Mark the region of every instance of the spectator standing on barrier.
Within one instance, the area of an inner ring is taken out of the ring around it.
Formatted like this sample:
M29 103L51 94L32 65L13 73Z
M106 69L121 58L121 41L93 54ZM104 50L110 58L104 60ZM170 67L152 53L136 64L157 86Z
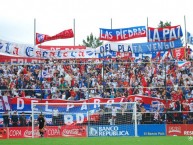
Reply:
M44 137L44 130L45 132L44 128L46 124L46 122L44 116L41 114L40 114L37 120L39 125L39 129L40 137Z
M111 108L112 114L111 118L109 122L110 122L110 125L115 125L116 117L117 113L117 109L113 104L112 106L112 110Z
M59 113L59 111L55 106L52 112L52 121L53 125L58 125Z
M5 111L4 115L3 113L3 127L9 127L9 120L10 120L9 116L8 111Z
M160 122L160 117L159 110L158 110L154 113L154 117L153 121L155 124L159 124Z
M13 127L17 127L18 125L18 120L19 122L18 116L16 111L15 110L11 117L12 125Z
M26 126L26 117L24 112L23 111L19 118L20 124L20 126Z
M137 124L141 124L141 121L143 124L142 119L142 114L140 110L139 109L136 113ZM135 113L133 112L132 118L132 122L135 123Z

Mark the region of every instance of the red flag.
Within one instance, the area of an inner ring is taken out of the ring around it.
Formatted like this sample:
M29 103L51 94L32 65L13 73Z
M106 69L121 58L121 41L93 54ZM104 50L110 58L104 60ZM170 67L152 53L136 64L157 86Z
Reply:
M53 36L51 36L44 34L36 33L36 44L40 44L47 41L59 39L65 39L74 37L74 34L72 29L67 29L69 30L65 30Z
M185 59L185 47L180 47L182 48L177 48L172 50L173 58L180 60Z

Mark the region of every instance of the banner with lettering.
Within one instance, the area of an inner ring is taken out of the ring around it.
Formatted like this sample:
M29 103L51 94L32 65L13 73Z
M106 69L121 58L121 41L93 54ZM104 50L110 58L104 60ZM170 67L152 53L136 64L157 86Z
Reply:
M193 34L192 34L189 32L187 32L187 41L186 39L187 44L189 44L193 45Z
M9 102L8 103L11 108L9 109L14 110L16 110L20 112L25 111L31 112L31 106L32 102L43 103L66 103L68 104L73 103L73 102L68 100L50 99L37 99L18 97L14 97L16 98L11 98ZM76 103L80 103L78 107L79 109L83 106L84 108L85 103L92 103L97 106L100 104L98 103L103 103L110 104L115 102L116 103L127 101L124 99L126 98L120 97L112 99L108 98L91 98L86 100L74 101L75 104ZM143 104L147 105L147 109L148 109L152 103L153 102L159 102L167 105L167 103L170 103L170 100L165 100L157 98L153 98L148 96L140 95L131 95L127 98L130 102L134 102L138 100L139 100L143 102ZM44 109L43 110L47 111L45 110L51 111L53 108L53 106L45 105ZM65 111L69 109L71 108L75 108L78 106L70 106L67 105L66 107L62 108L64 112ZM3 108L0 108L0 112L4 112L5 107L1 107ZM192 100L192 99L189 99L189 103ZM38 107L36 110L38 111ZM2 103L4 103L3 101ZM67 107L71 107L69 108Z
M18 112L22 112L24 111L30 113L31 113L32 109L32 102L46 103L44 104L46 105L38 105L34 106L34 113L38 114L42 112L44 115L45 113L46 120L48 124L52 124L52 117L51 115L55 107L56 108L57 108L60 113L60 119L58 119L58 122L64 122L64 124L69 125L88 122L88 118L93 121L99 121L99 113L98 113L102 105L98 103L104 103L103 106L105 103L105 107L111 107L111 104L115 102L123 102L124 98L107 99L99 98L92 98L88 100L76 101L73 102L79 104L75 104L74 105L72 101L63 100L45 99L41 100L39 99L21 98L17 97L19 98L12 98L11 102L12 108L12 110L17 110ZM116 104L118 105L116 106L120 108L120 104ZM57 104L59 103L67 103L65 104ZM37 115L33 118L37 119ZM88 103L93 103L91 104L86 104Z
M68 105L64 107L59 106L59 108L63 109L63 111L67 111L71 108L75 108L79 109L83 106L84 108L85 103L94 103L92 104L97 105L99 103L106 103L119 102L123 102L124 100L124 98L107 99L103 98L92 98L88 100L75 101L74 103L82 103L82 104L78 106L74 106L70 105L71 101L65 100L46 99L41 100L39 99L23 98L17 97L19 98L12 98L11 101L12 110L25 111L31 111L31 106L32 102L45 103L69 103L69 107ZM40 108L42 109L49 112L50 110L52 113L53 106L49 106L47 104L44 108ZM38 112L38 107L37 110Z
M41 58L37 58L21 57L17 57L2 55L0 55L0 62L3 63L17 64L21 64L21 65L29 63L34 63L36 64L45 62L43 61L45 60ZM114 58L121 57L122 59L129 58L133 57L133 54L130 52L122 52L124 53L116 52L106 52L105 54L104 52L104 56L102 53L98 54L96 54L96 58L94 57L90 58L90 59L107 58ZM72 56L73 53L71 52L66 52L68 53L64 53L67 55L60 59L75 59L75 57L76 56ZM81 55L86 57L83 58L82 56L82 60L83 59L87 57L88 59L88 56L83 54ZM81 57L77 57L76 58L80 58ZM94 52L93 55L95 55Z
M183 45L181 40L180 39L176 39L178 40L167 42L154 42L136 43L112 43L114 42L107 43L97 48L96 49L96 53L101 53L102 56L105 52L110 52L112 51L119 52L123 52L140 53L145 53L143 54L149 53L161 51L167 51L171 49L178 48L182 47Z
M144 26L138 26L134 27L127 28L113 29L108 29L100 28L100 40L115 41L120 41L132 39L136 38L145 37L146 37L146 27Z
M25 44L19 44L6 41L0 40L0 51L3 56L3 54L7 55L7 54L19 57L46 59L55 58L53 59L58 59L79 58L98 58L102 57L95 53L101 53L101 55L104 55L103 51L104 52L116 51L117 52L127 52L135 54L136 53L148 53L162 51L166 51L171 49L176 48L182 47L182 41L179 39L174 41L168 42L157 42L137 43L127 43L129 44L123 43L108 43L101 46L95 49L91 48L82 49L78 49L74 48L73 50L65 49L64 50L65 45L62 50L60 49L54 49L52 50L35 47L31 45Z
M170 26L163 28L156 28L148 27L148 41L151 42L161 42L159 41L164 42L171 41L181 38L183 35L182 30L180 25L176 25L178 26Z
M14 56L15 57L11 56L5 55L0 55L0 63L3 63L7 62L5 63L15 64L19 64L23 65L21 64L33 63L37 64L42 62L43 64L44 60L45 59L38 58L34 58L24 57L20 57L16 56L18 57Z
M31 111L31 106L32 102L45 103L68 103L72 102L67 100L63 100L47 99L35 99L27 98L15 97L10 99L9 106L11 106L11 110L24 111ZM83 103L92 103L95 105L97 105L99 103L103 103L124 102L125 100L125 98L119 97L114 99L100 98L92 98L87 100L75 101L75 103L81 103L83 104L78 107L82 108L81 107L82 105L84 106L85 104ZM142 95L130 95L129 97L128 95L128 100L130 100L132 102L139 100L143 101L143 103L147 105L151 105L152 103L152 102L156 101L161 103L166 104L166 100L158 99L159 98L154 98ZM44 108L44 110L51 110L53 106L48 106L47 104ZM0 108L0 112L3 112L4 110L4 108ZM66 108L63 110L67 110L69 109L66 105ZM168 103L170 103L169 99L167 102ZM72 105L71 107L73 108Z
M139 43L133 43L132 45L133 53L147 53L156 52L163 51L167 51L171 49L178 48L183 46L183 44L181 40L182 39L178 39L173 41L167 42L155 42Z
M96 105L98 106L99 103L105 103L110 104L114 102L124 102L125 100L125 98L119 97L114 99L100 98L92 98L87 100L75 101L75 103L82 103L78 106L74 106L70 105L71 102L72 104L72 101L65 100L47 99L34 99L28 98L14 97L16 98L11 98L9 104L10 102L9 106L11 106L11 110L16 110L20 112L24 111L31 112L31 106L32 102L45 103L67 103L67 106L64 107L59 106L59 108L61 107L62 111L69 111L69 109L74 109L72 108L80 109L81 107L85 107L85 103L93 103L93 104L95 107L88 109L97 109ZM138 100L144 101L142 102L147 105L147 108L148 110L153 101L154 102L156 101L161 103L166 104L166 100L158 99L159 98L154 98L142 95L132 95L127 98L132 102ZM41 110L42 112L42 109L45 111L52 112L53 106L47 105L45 105L43 109L42 107ZM3 112L5 108L1 108L0 112ZM37 112L39 108L36 108L36 110ZM167 101L168 103L171 101ZM69 102L69 106L68 105ZM84 108L83 110L85 110ZM86 110L87 112L87 109Z
M128 136L134 136L135 134L135 132L134 125L130 124L119 125L115 124L117 125L94 125L88 126L88 137L105 137L109 136L107 137Z
M49 137L86 137L87 135L87 129L85 125L78 126L74 125L72 126L59 126L61 127L55 126L46 126L44 136L45 138ZM5 130L2 134L2 138L0 133L0 139L15 138L32 138L32 127L9 127L8 131L6 128L1 128ZM34 137L36 138L40 137L39 131L38 127L35 127L34 130Z
M138 136L166 136L166 125L164 124L142 124L138 125Z
M166 125L167 135L170 136L190 136L190 138L193 134L193 124L168 124ZM192 141L191 139L190 141Z
M51 115L55 107L56 108L57 108L60 113L60 118L58 121L67 125L71 125L81 123L87 123L89 117L90 121L96 122L100 122L100 113L99 113L102 108L105 110L111 108L113 103L115 103L114 105L117 109L121 109L122 104L127 101L132 102L137 102L137 104L143 105L147 111L154 112L161 109L159 107L168 108L169 104L170 104L171 100L163 100L158 98L154 98L142 95L132 95L127 98L121 97L112 99L108 98L92 98L88 100L74 101L65 100L47 99L35 99L18 97L16 98L12 98L10 104L11 108L10 113L16 111L20 114L21 112L30 113L31 113L32 109L32 102L45 103L45 105L38 105L34 106L34 113L36 114L34 117L36 120L38 116L37 114L41 113L45 114L47 124L52 125L52 115ZM1 127L3 123L3 119L1 113L0 115L0 125ZM127 109L131 110L133 105L129 105L128 104ZM0 110L0 113L5 112L4 108ZM66 103L61 105L57 103ZM193 99L189 99L190 103ZM25 115L27 116L29 122L29 116ZM75 103L77 104L73 104L73 102ZM99 103L104 103L102 104Z
M20 44L6 41L2 40L0 40L0 52L5 54L9 54L15 56L32 58L47 59L51 58L60 59L77 58L98 58L95 53L95 49L90 48L84 49L70 50L72 51L65 49L67 50L51 50L39 48L32 45L26 44Z
M51 36L44 34L36 33L36 44L40 44L44 42L58 39L62 39L73 38L74 36L73 30L71 29L67 29L69 30L65 30L55 35Z

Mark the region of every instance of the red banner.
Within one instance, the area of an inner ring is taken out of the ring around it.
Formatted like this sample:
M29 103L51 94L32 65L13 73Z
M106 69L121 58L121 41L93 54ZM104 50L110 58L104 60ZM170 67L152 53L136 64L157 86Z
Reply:
M17 63L21 64L32 63L39 63L44 59L36 58L22 57L17 57L2 55L0 55L0 62L4 62L3 63L5 62L13 64Z
M87 48L84 46L50 46L44 45L40 45L37 47L47 50L54 50L52 51L59 50L79 50L82 49L80 50L85 49Z
M32 127L9 127L8 130L8 138L32 138ZM39 132L38 128L35 128L34 133L34 137L37 137L35 138L39 137Z
M140 95L131 95L127 98L131 101L134 102L138 100L141 101L143 101L144 104L152 104L153 101L156 101L161 103L166 104L167 101L168 105L170 103L169 99L168 101L162 99L154 98L148 96Z
M172 135L183 136L193 136L193 124L168 124L167 126L166 124L166 129L167 135L172 136L170 135L174 136Z
M105 98L91 98L87 100L73 101L66 100L48 99L39 99L20 97L11 98L10 101L10 106L12 106L12 110L25 111L31 111L31 106L32 102L44 103L48 102L47 103L82 103L83 106L85 102L93 103L93 105L97 105L100 103L113 103L124 102L128 100L131 102L136 102L134 101L138 100L142 102L147 105L151 105L155 102L160 103L158 104L163 103L167 109L167 107L168 107L171 101L172 100L165 100L142 95L131 95L127 97L129 98L119 97L113 99ZM190 103L193 98L189 99L188 99ZM50 105L48 104L44 106L47 107Z
M65 30L53 36L51 36L44 34L36 33L36 44L40 44L47 41L59 39L63 39L70 38L74 37L74 34L72 29L67 29L69 30Z
M77 103L82 103L86 102L96 104L103 103L107 103L122 102L124 101L124 98L120 97L112 99L106 98L91 98L88 100L73 101L65 100L49 99L36 99L21 97L14 97L16 98L11 98L11 105L17 105L21 106L26 105L31 105L32 102L44 103L48 102L49 103L74 103L72 102ZM17 110L15 107L14 110Z
M87 135L87 130L86 126L78 126L73 125L69 126L49 126L45 127L45 130L44 137L86 137ZM32 138L32 127L10 127L8 128L1 128L0 131L0 139L15 138ZM36 138L40 137L38 128L36 127L34 131L34 137Z
M76 126L73 125L69 126L62 126L61 129L61 136L64 137L86 137L87 135L87 131L86 126Z
M0 128L0 139L7 139L7 131L8 133L7 129L8 128Z
M185 47L181 47L181 48L174 49L172 50L173 58L179 60L185 59L185 50L186 52Z

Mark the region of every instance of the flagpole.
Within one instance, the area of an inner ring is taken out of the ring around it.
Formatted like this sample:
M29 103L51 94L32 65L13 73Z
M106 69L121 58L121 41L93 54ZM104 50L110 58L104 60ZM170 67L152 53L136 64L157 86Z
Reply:
M146 25L147 29L146 32L147 42L149 42L148 39L148 16L146 19ZM143 52L142 54L142 60L143 58Z
M146 20L147 21L146 24L147 30L146 30L147 42L149 42L148 39L148 35L149 37L148 32L148 16Z
M112 17L111 19L111 30L112 28Z
M187 61L187 37L186 24L186 16L184 14L184 22L185 36L185 58Z
M34 46L36 46L36 18L34 18Z
M75 17L73 20L73 25L74 37L74 47L75 45Z
M42 77L42 67L43 65L41 63L41 51L42 53L41 46L41 42L40 45L40 49L39 47L40 51L40 55L39 60L37 58L37 64L41 65L40 66L40 72L41 70L40 75L40 79L39 77L40 81L40 85L41 95L41 99L40 97L41 101L43 97L42 94L43 96L42 89L42 79L41 81ZM36 49L36 18L34 18L34 46ZM42 112L41 111L41 113L42 113Z

